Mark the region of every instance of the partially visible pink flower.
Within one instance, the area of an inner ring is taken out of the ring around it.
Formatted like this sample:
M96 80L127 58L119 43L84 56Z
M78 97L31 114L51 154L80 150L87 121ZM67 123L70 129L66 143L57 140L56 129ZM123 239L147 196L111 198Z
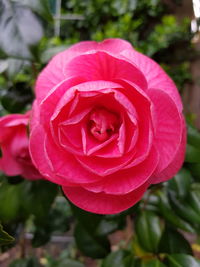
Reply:
M0 147L1 151L0 164L0 168L5 174L9 176L13 176L20 175L27 179L32 180L42 179L42 175L38 172L32 163L29 152L29 141L28 136L27 127L29 120L29 113L25 114L13 114L5 116L0 119Z
M182 113L182 103L177 89L174 83L156 62L138 52L126 41L119 39L109 39L100 43L92 42L81 42L54 57L47 66L40 74L36 83L36 98L33 108L33 115L31 123L30 144L30 152L34 164L47 179L62 186L65 194L73 203L81 208L94 213L109 214L120 212L130 207L140 200L149 185L165 181L173 177L178 171L183 163L186 143L186 131L184 119Z

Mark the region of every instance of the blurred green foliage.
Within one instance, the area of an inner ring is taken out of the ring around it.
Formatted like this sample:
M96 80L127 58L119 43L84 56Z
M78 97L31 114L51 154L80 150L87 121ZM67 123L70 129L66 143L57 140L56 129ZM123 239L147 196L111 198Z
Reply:
M46 255L43 265L50 267L78 267L85 266L83 256L101 259L98 266L105 267L115 266L122 267L158 266L183 267L193 267L200 266L199 261L193 256L194 252L186 237L186 232L199 238L200 232L200 133L192 126L188 124L188 145L184 167L173 180L150 188L141 202L125 212L115 215L102 216L88 213L68 203L56 186L46 181L27 182L19 177L0 177L0 220L4 226L4 231L0 225L0 244L3 251L19 243L23 236L24 229L32 234L32 247L40 247L50 241L54 234L62 235L69 231L74 231L74 237L57 259L50 255ZM125 39L131 42L136 49L150 56L163 66L176 83L181 92L185 84L191 81L189 61L195 56L191 43L192 35L190 31L190 22L188 18L178 21L169 7L160 0L74 0L62 1L61 13L66 19L61 19L60 36L55 36L55 24L56 0L2 0L0 4L0 115L4 115L8 113L22 112L29 109L34 97L33 88L37 75L53 55L65 49L70 45L81 40L93 40L100 41L106 38L116 37ZM113 253L108 235L127 228L127 217L133 222L132 233L128 240L122 240ZM30 257L23 259L16 259L9 267L19 266L21 267L40 266L38 259ZM182 1L174 1L174 4L180 5ZM8 235L5 231L12 235L15 239Z

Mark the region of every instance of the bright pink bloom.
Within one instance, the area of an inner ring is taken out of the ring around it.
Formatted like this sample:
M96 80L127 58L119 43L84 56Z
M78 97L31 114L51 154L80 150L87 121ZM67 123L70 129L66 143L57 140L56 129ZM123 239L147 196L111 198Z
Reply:
M30 151L34 164L47 179L62 186L65 194L74 204L85 210L102 214L110 214L122 211L130 207L140 200L149 185L167 180L174 176L180 168L183 162L185 150L185 137L186 133L184 121L182 114L182 104L175 84L159 66L156 62L134 50L128 42L118 39L108 39L101 43L91 42L82 42L55 56L39 76L36 85L36 100L33 107L34 115L32 121L32 127L30 139Z
M36 169L33 164L30 157L29 150L28 130L27 127L29 120L29 113L24 115L20 114L13 114L5 116L0 119L0 148L2 155L0 158L0 168L6 175L11 176L21 175L25 178L31 180L35 180L43 178Z

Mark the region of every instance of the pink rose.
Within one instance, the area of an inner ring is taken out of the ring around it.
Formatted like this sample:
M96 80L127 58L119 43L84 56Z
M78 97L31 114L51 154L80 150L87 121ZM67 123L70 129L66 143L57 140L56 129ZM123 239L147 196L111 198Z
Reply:
M29 113L24 115L20 114L13 114L5 116L0 119L0 148L2 155L0 158L0 168L6 175L11 176L20 175L30 180L42 179L41 174L37 171L32 163L29 152L29 144L28 135L27 131L28 131L27 127L29 120Z
M48 180L61 185L65 194L74 204L87 211L103 214L113 214L124 210L130 207L140 200L149 185L168 180L180 169L184 158L186 138L185 124L182 114L182 104L176 86L163 70L152 60L133 49L128 42L118 39L109 39L99 43L90 41L78 43L67 50L56 55L42 72L38 78L36 85L36 100L33 108L34 114L30 139L30 150L33 162L38 169Z

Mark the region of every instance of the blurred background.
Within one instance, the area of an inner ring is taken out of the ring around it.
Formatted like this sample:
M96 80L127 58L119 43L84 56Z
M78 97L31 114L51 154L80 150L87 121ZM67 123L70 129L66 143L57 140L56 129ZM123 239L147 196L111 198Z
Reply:
M200 0L191 0L0 0L0 116L12 113L23 113L30 108L34 97L34 84L37 76L53 55L82 40L92 40L101 41L106 38L122 38L130 41L137 50L149 56L158 62L176 83L183 99L188 126L188 143L186 159L182 171L172 180L162 185L152 187L141 202L129 210L118 215L108 216L93 215L77 208L68 203L56 185L43 181L30 182L18 177L7 178L1 173L0 184L0 220L6 233L0 228L0 242L1 246L0 267L27 267L46 266L50 267L117 266L150 266L172 266L191 267L199 266L200 248L200 137L198 129L200 129Z

